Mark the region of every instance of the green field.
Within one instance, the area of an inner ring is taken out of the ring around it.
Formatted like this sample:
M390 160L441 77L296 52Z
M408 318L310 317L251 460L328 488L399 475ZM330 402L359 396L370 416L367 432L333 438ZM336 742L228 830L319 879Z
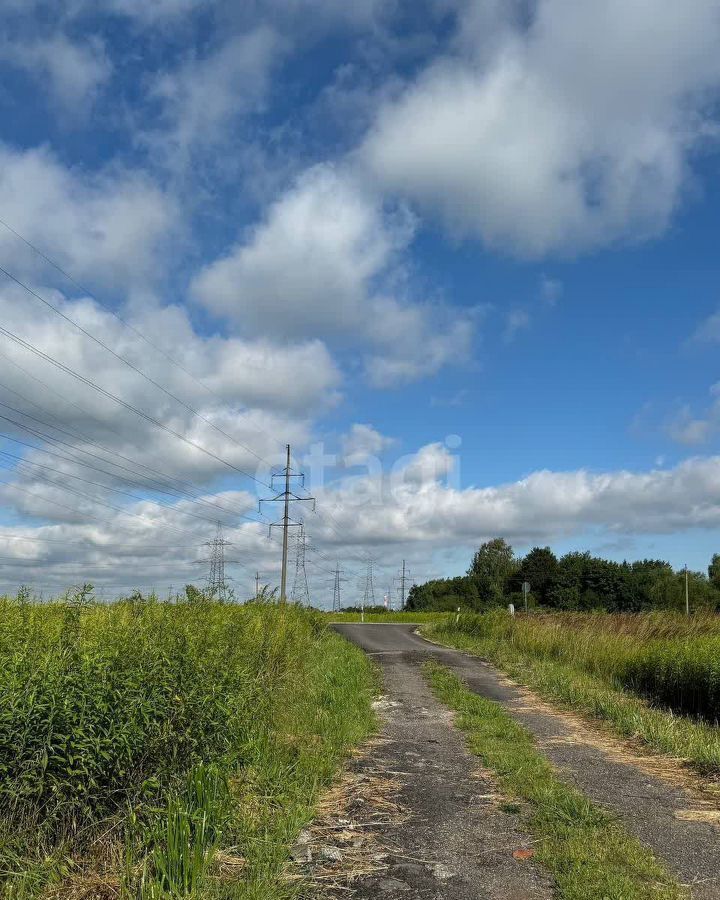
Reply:
M281 877L290 843L310 817L317 794L328 783L346 753L372 730L375 677L364 655L331 632L322 617L290 606L123 602L105 607L76 601L36 605L0 600L0 890L7 899L92 897L157 898L192 895L207 898L280 898L293 895L293 887Z
M673 612L638 615L584 614L566 613L510 617L506 612L497 611L485 614L468 614L423 627L426 636L485 657L547 698L608 722L622 736L637 738L656 750L682 758L703 772L720 773L720 620L712 614L687 617Z

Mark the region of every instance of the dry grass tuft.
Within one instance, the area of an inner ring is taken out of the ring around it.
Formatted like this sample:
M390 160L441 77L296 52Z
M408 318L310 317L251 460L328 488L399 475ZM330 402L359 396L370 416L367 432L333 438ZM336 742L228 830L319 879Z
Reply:
M116 900L121 897L121 881L115 876L88 872L71 877L59 888L43 895L44 900Z
M515 713L541 713L556 720L562 733L540 742L540 746L563 743L586 744L595 747L620 762L634 766L649 775L654 776L674 786L684 788L699 804L712 799L716 804L720 798L720 788L717 778L704 776L694 772L687 767L687 760L673 756L655 754L639 740L623 739L612 735L608 727L603 727L604 723L558 707L544 701L534 692L501 673L502 682L516 690L521 698L510 705Z
M703 822L720 827L720 810L710 807L696 808L675 811L675 818L686 821Z
M321 798L314 821L301 833L292 853L293 858L286 875L287 879L301 881L308 886L304 896L319 898L347 895L354 880L386 869L385 860L389 852L379 839L378 829L399 826L410 817L398 801L402 786L391 773L363 767L361 762L356 768L351 767ZM378 739L365 746L359 756L365 756L385 741Z

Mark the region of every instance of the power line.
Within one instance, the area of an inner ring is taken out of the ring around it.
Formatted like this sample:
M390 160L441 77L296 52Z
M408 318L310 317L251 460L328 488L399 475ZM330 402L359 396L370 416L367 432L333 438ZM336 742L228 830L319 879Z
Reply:
M91 380L86 378L44 352L35 347L35 346L9 331L0 327L0 333L4 334L12 340L24 348L37 355L86 384L102 394L113 400L151 422L167 432L212 457L261 484L266 484L258 479L239 469L230 463L208 450L176 432L143 411L124 401L120 398L112 394ZM314 504L313 510L316 511L314 498L304 497L297 497L294 499L312 499ZM94 455L81 448L74 448L81 452L91 455ZM19 412L27 418L34 419L28 413ZM331 526L331 529L342 538L342 536L337 529ZM121 454L118 454L114 451L105 450L105 452L110 452L123 458ZM62 431L58 426L51 425L49 426ZM46 435L39 435L45 439L51 439ZM112 464L117 467L124 468L115 463ZM150 468L142 464L138 464L145 468ZM20 425L20 427L28 427Z
M90 298L125 327L134 333L149 346L161 355L206 391L220 401L224 403L224 398L210 387L164 349L150 339L141 330L125 319L115 310L110 306L102 301L95 293L87 289L58 263L4 220L0 218L0 224L37 254L85 295ZM255 430L265 435L273 442L281 443L277 437L271 435L265 430L255 426ZM257 371L262 371L256 366L249 366ZM247 361L243 361L245 366L251 365Z
M6 221L0 218L0 224L32 250L83 293L89 297L124 326L135 334L209 393L224 403L223 398L169 354L146 336L142 331L127 321L90 291L47 254L14 228ZM33 296L133 370L233 442L253 455L261 462L270 463L252 449L225 432L191 406L161 385L127 359L114 351L104 342L88 331L56 307L11 273L0 266L0 271ZM320 516L325 516L338 527L330 527L342 539L342 534L336 528L343 528L329 510L318 512L315 504L314 511ZM265 430L255 426L255 430L267 436L271 441L280 443L277 437L271 435ZM370 555L361 550L368 560ZM247 477L253 477L244 472Z
M125 515L140 519L146 522L150 521L143 515L129 511L105 502L99 498L84 494L66 486L38 475L41 480L48 482L56 487L111 509ZM0 483L13 490L24 493L45 503L50 503L78 515L78 509L51 498L36 493L13 482L5 481L0 481ZM184 535L195 537L192 532L163 523L165 529ZM83 510L83 516L89 517L105 524L106 520ZM6 467L2 467L9 471Z
M18 455L9 453L5 451L0 451L0 455L20 461L15 468L19 468L22 474L24 468L29 467L41 469L60 474L64 477L80 481L89 485L99 487L105 490L123 495L139 502L147 502L170 510L178 514L193 517L205 522L213 521L207 518L174 505L155 500L149 500L122 489L66 472L62 472L56 468L37 463L28 462ZM41 479L57 486L64 487L61 482L57 482L45 477ZM89 495L80 494L95 500L99 499ZM129 511L121 509L122 513Z
M187 499L192 503L206 506L212 510L235 516L256 524L258 520L240 511L206 499L195 494L202 494L202 490L191 482L175 478L176 483L188 485L191 490L181 490L173 486L171 481L164 479L173 489L168 490L151 483L147 484L123 476L124 480L141 488ZM149 477L112 460L107 459L82 447L69 443L9 417L0 415L0 420L4 420L47 442L69 448L76 453L81 453L145 480L150 481ZM75 439L80 438L110 456L116 456L163 478L162 473L119 452L112 450L80 433L56 426L0 401L1 406L42 425L52 428ZM20 445L25 446L38 452L100 472L114 478L118 475L73 456L66 456L21 440L14 436L4 435ZM307 549L331 563L330 557L313 547ZM167 504L161 504L171 509L176 508ZM41 409L40 405L30 401Z
M123 489L86 479L58 469L29 461L24 457L4 451L0 451L5 456L19 460L22 465L49 469L65 476L87 482L113 492L123 493L140 502L150 502L176 511L187 512L172 504L164 503L158 500L151 500L144 496L139 497ZM162 489L149 487L142 483L125 478L124 481L144 489L185 500L193 504L209 506L213 511L219 510L232 517L243 518L255 524L262 524L258 520L240 512L220 506L182 491L170 492ZM112 478L118 477L113 473L74 457L62 455L0 432L0 436L40 453L86 468L105 474ZM0 415L0 419L6 418ZM18 423L20 427L26 427ZM52 441L51 437L46 439Z
M242 475L262 484L261 480L166 425L147 412L127 402L43 351L6 329L0 328L0 332L20 346L38 356L101 394L182 441ZM106 343L55 306L27 284L0 265L0 272L99 346L187 410L262 462L267 461L252 449L227 433L189 404L150 376L131 361L114 350ZM211 393L215 393L175 360L152 342L141 332L93 296L95 301L109 312L123 324L156 349L171 362ZM4 221L0 220L1 224L82 290L92 296L61 267ZM335 517L328 511L322 513L337 524ZM341 537L336 528L330 526ZM313 499L297 497L293 499Z
M49 543L53 543L76 546L89 550L108 551L109 547L104 545L88 544L78 541L72 541L54 538L48 538L32 537L24 535L11 535L0 532L0 539L32 542ZM193 549L197 546L191 544L183 545L149 545L143 541L141 544L118 544L113 542L112 547L136 548L138 551L147 549L160 550L174 550ZM57 527L55 526L43 526L46 527Z
M35 559L20 557L4 556L0 556L0 560L7 563L12 564L32 566L33 565L47 565L49 561L42 559ZM178 561L171 563L164 562L162 563L143 563L143 568L171 568L177 566L192 567L195 563L191 561L188 562ZM116 570L119 566L114 563L96 563L88 561L83 563L83 568L92 571L98 569L111 569ZM70 560L58 560L51 563L54 566L72 566L77 565Z
M54 425L0 401L1 406L38 423L96 447L105 453L127 461L132 464L148 470L159 477L161 482L171 486L171 491L153 484L141 484L135 481L138 486L157 493L163 493L173 496L189 497L194 501L215 509L253 521L258 520L230 508L221 506L217 503L204 499L202 489L191 483L177 478L172 479L179 484L189 485L191 491L178 489L172 485L172 480L166 478L161 472L107 447L79 433ZM0 420L4 420L50 443L68 447L75 452L84 454L140 478L150 481L148 476L85 449L33 428L14 419L0 415ZM21 445L101 472L115 478L120 477L115 473L110 473L75 457L67 457L22 441L13 436L4 435L10 439ZM192 491L196 492L202 496L196 496ZM123 476L126 481L133 482Z
M140 519L142 521L153 523L144 515L127 510L109 503L96 496L70 488L45 476L37 476L43 481L77 496L125 515ZM77 509L52 498L39 495L32 491L17 484L6 481L0 481L4 485L13 490L24 493L45 503L50 503L77 515ZM166 524L162 524L165 529L178 533L195 537L194 533ZM325 569L313 560L307 560L308 564L312 565L319 570L331 574L329 570ZM83 515L105 523L99 516L84 511ZM278 542L269 537L274 544ZM154 501L146 501L158 505ZM210 521L205 518L201 521ZM262 524L256 522L252 524Z
M266 483L249 473L243 470L194 441L186 437L163 423L150 414L119 397L76 371L7 329L0 327L0 332L11 339L15 343L51 364L107 398L115 402L140 417L209 457L238 473L249 478L265 487L270 487Z
M226 432L192 406L162 385L125 357L115 351L102 340L90 332L69 316L56 307L41 295L0 265L0 272L42 303L65 321L72 325L84 335L158 389L222 435L254 456L261 462L267 462L264 458Z

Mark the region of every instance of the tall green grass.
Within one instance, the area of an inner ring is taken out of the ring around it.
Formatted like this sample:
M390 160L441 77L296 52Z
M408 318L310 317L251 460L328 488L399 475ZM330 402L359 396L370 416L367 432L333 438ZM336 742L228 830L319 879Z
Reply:
M310 815L319 788L329 780L343 754L371 730L374 677L364 656L331 632L320 617L291 606L254 604L242 607L205 603L193 606L129 601L108 606L60 603L41 605L21 604L0 600L0 879L4 898L36 897L51 884L95 865L100 849L107 876L126 897L219 896L226 897L280 897L287 888L277 880L291 840ZM243 861L240 878L213 874L212 854L221 846Z
M714 720L712 674L716 669L714 659L702 655L716 640L717 621L713 618L688 619L670 614L652 614L648 616L615 616L603 614L513 617L498 611L482 615L469 615L422 627L427 636L484 657L549 699L606 722L622 737L637 738L654 750L684 759L702 773L720 773L720 730ZM677 713L698 713L701 707L705 717Z
M463 615L457 623L448 620L447 628L492 640L506 641L516 648L537 658L554 659L641 695L675 712L701 717L713 723L720 719L720 621L712 616L685 617L670 612L635 616L598 614L538 615L513 618L505 614Z

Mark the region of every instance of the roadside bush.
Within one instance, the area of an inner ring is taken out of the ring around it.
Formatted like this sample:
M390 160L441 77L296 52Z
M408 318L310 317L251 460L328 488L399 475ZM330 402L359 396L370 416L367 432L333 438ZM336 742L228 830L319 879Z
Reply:
M374 722L371 704L375 681L364 654L330 631L323 617L291 605L198 603L164 604L136 597L108 606L70 602L39 605L0 599L0 871L11 876L0 897L39 897L44 886L65 876L102 835L111 834L116 847L105 855L120 860L125 853L127 872L115 878L128 897L182 896L199 889L211 851L223 841L243 856L242 879L255 899L285 896L277 880L290 843L309 816L318 790L331 778L342 755L369 732Z

